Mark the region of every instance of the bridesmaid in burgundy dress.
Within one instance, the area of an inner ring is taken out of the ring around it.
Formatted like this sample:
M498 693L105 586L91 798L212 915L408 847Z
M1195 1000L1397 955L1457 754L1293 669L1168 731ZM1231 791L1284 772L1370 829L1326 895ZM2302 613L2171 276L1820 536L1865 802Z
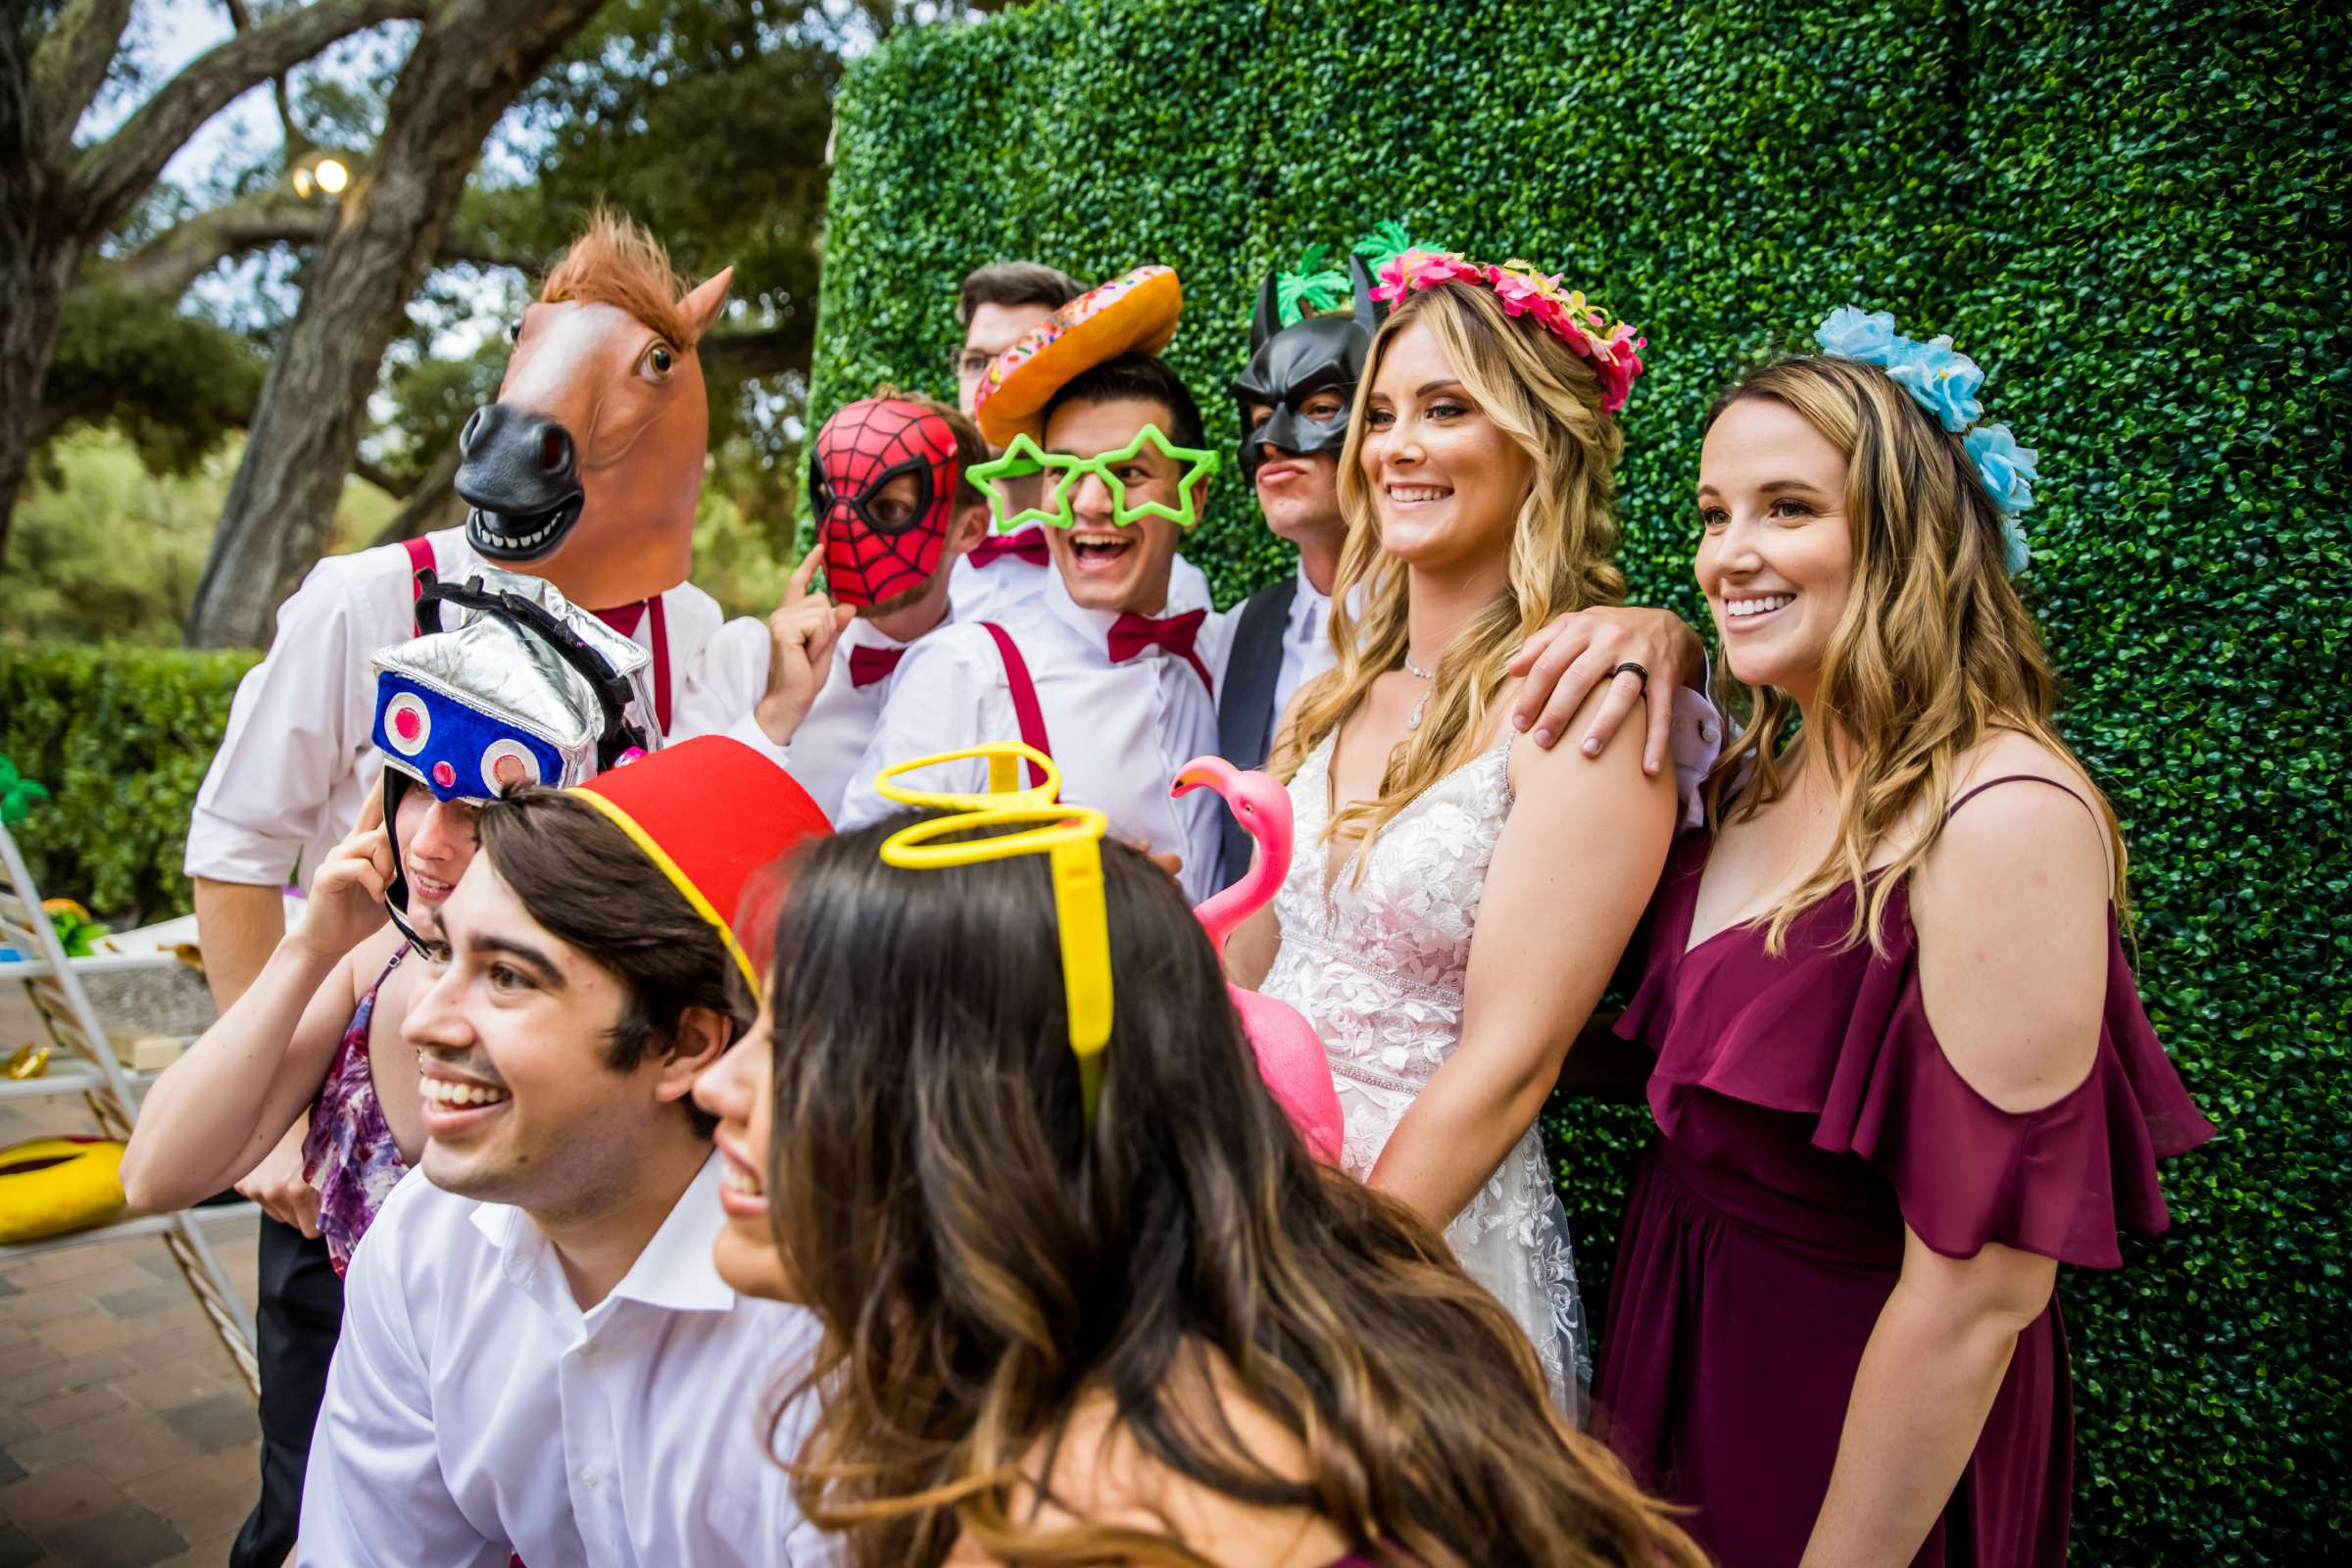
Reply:
M1647 964L1618 1032L1656 1053L1646 1091L1657 1128L1631 1194L1604 1334L1595 1425L1646 1485L1694 1509L1686 1526L1724 1565L2059 1564L2066 1552L2073 1451L2067 1344L2053 1290L2057 1264L2116 1268L2119 1228L2158 1232L2169 1222L2154 1164L2212 1136L2150 1029L2117 935L2125 860L2111 809L2051 727L2055 681L2013 584L2034 458L1978 422L1977 368L1947 348L1894 337L1890 318L1844 310L1822 328L1828 353L1753 371L1716 405L1701 456L1697 573L1747 713L1710 783L1711 824L1678 844L1646 922Z

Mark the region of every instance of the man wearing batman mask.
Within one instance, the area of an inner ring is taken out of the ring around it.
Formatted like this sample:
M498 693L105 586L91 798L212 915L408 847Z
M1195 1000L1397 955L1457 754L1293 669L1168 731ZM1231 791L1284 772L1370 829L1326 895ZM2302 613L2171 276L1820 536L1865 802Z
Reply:
M1238 457L1270 530L1298 548L1298 568L1222 615L1203 641L1218 668L1219 752L1238 767L1262 767L1271 751L1275 725L1300 687L1336 662L1330 640L1331 594L1347 533L1336 479L1357 387L1382 312L1372 298L1372 272L1359 253L1348 261L1349 308L1282 322L1286 293L1313 301L1320 281L1336 296L1337 277L1266 274L1252 317L1249 365L1232 385L1243 431ZM1592 685L1626 662L1677 676L1644 684L1623 677L1586 735L1586 750L1593 754L1645 694L1649 728L1644 765L1653 773L1672 758L1686 801L1712 760L1724 734L1719 714L1703 699L1706 660L1695 633L1669 611L1598 606L1559 617L1538 657L1521 656L1527 677L1514 704L1513 723L1544 747L1552 744ZM1250 863L1251 840L1228 815L1221 847L1220 886L1237 881ZM1677 689L1698 687L1677 703Z

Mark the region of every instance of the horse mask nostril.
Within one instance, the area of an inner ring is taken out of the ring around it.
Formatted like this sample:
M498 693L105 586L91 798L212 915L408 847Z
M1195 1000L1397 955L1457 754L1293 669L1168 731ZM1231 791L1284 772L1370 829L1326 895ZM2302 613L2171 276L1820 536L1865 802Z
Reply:
M541 470L550 475L560 475L569 467L571 456L571 445L568 437L562 427L551 423L543 427L538 437L538 457Z
M484 419L485 410L477 409L466 419L459 435L459 449L462 457L469 455Z

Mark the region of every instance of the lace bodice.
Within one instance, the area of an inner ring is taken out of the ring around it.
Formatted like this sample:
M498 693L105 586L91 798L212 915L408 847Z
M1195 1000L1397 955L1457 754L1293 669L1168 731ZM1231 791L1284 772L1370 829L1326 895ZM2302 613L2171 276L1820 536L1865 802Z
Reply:
M1266 986L1315 1019L1339 1071L1351 1067L1410 1089L1426 1083L1459 1042L1464 982L1477 914L1494 849L1512 803L1507 738L1438 781L1382 829L1367 857L1360 848L1331 875L1323 833L1329 814L1332 737L1328 736L1303 761L1290 786L1298 851L1274 902L1284 947ZM1314 996L1312 1007L1291 993L1294 984Z
M1282 943L1261 989L1306 1015L1325 1044L1346 1121L1343 1167L1364 1180L1414 1099L1459 1046L1463 1027L1463 986L1485 883L1513 798L1508 773L1511 733L1430 787L1333 873L1323 835L1330 813L1332 736L1309 753L1290 785L1298 851L1274 902ZM1529 1335L1556 1398L1573 1417L1589 1371L1572 1256L1539 1131L1530 1126L1445 1233L1466 1269L1509 1308Z

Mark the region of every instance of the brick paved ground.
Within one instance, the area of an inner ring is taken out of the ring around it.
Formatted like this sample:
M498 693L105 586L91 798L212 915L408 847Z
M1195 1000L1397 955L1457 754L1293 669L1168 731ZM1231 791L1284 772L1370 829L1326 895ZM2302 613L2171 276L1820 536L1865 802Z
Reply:
M59 1250L0 1268L0 1568L137 1568L161 1564L218 1567L258 1492L258 1426L250 1394L159 1239L143 1238ZM42 1134L90 1131L86 1111L77 1098L0 1103L0 1147ZM257 1247L249 1230L215 1227L209 1234L250 1309Z

